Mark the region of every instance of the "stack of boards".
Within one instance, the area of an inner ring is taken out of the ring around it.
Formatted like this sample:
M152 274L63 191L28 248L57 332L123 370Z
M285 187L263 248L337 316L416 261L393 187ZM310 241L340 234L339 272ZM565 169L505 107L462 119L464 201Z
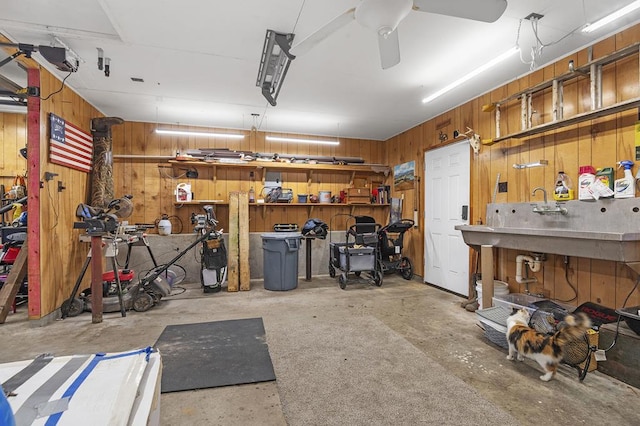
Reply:
M227 283L229 292L250 290L249 242L249 198L247 192L231 192L229 198L229 245L228 252Z

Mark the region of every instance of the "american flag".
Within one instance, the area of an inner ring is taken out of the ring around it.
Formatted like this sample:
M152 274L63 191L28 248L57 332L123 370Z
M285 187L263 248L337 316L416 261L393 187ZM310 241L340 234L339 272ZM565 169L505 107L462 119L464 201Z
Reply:
M88 173L91 172L93 148L93 140L92 136L84 131L52 113L50 113L50 162L65 166Z

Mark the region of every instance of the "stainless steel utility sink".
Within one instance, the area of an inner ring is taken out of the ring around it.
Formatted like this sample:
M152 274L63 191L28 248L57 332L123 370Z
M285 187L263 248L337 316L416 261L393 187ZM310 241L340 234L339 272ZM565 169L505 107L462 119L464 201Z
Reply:
M603 199L591 202L583 201L570 201L561 204L567 211L567 215L541 215L534 212L534 208L538 208L544 203L508 203L487 205L487 225L459 225L454 228L462 232L465 243L476 248L482 245L536 252L618 261L627 263L640 262L640 198L628 199Z

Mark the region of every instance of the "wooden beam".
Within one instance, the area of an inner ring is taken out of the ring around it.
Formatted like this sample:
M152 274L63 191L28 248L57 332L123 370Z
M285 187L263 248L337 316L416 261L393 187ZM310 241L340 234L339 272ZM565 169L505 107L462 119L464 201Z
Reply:
M492 306L492 299L494 291L493 246L489 245L481 245L481 262L482 284L482 308L486 309Z
M27 241L25 241L22 246L10 271L4 284L0 290L0 324L4 323L22 283L27 273L27 266L28 252Z
M246 291L250 290L250 274L249 251L249 208L248 193L244 192L240 192L239 195L239 269L240 273L239 282L241 291Z
M229 292L234 292L238 291L239 285L239 201L239 196L238 192L231 192L229 195L229 237L228 260L228 273L227 271L228 289Z
M101 323L103 320L103 291L102 282L103 266L102 259L103 255L102 250L102 236L91 236L91 283L92 319L92 323Z
M41 157L40 128L41 102L39 97L29 96L27 102L27 166L29 178L27 184L28 199L27 204L27 230L29 243L28 270L29 283L28 312L29 319L39 319L42 315L40 255L41 250L40 237L41 233L40 226L40 188L39 184ZM40 88L40 68L28 68L27 73L28 86Z

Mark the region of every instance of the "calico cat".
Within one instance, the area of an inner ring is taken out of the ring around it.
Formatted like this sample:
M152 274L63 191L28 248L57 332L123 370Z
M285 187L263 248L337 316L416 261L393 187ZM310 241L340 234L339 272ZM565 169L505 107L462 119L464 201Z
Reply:
M520 309L507 318L507 338L509 349L508 360L513 360L516 356L518 361L522 361L525 357L535 360L546 373L539 378L544 381L550 381L554 376L558 366L563 358L563 347L568 343L582 338L591 324L590 320L584 313L580 313L576 316L572 315L567 315L563 321L567 324L552 335L543 334L528 326L530 317L529 312L525 309Z

